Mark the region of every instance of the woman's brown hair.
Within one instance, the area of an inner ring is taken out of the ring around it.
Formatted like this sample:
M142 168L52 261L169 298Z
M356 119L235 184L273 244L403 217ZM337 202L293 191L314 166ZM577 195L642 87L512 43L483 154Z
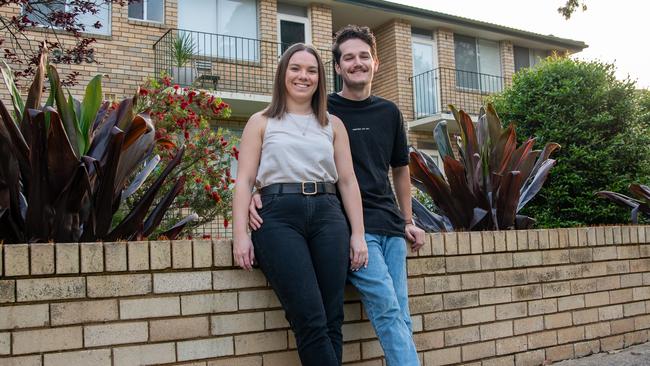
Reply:
M263 113L264 116L272 118L282 118L287 111L287 93L285 85L285 79L290 59L296 52L305 51L311 54L316 58L318 66L318 84L315 92L312 97L311 106L314 113L317 119L322 126L326 126L328 122L327 111L327 93L325 71L322 60L316 49L312 46L301 43L296 43L288 48L281 57L276 70L273 89L272 99L270 104Z

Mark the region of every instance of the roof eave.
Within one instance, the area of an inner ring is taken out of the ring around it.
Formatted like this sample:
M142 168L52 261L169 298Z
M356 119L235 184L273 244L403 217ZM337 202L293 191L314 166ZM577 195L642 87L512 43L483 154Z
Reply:
M549 35L544 35L490 23L419 8L383 0L335 0L333 1L383 10L385 10L405 15L426 18L431 18L438 21L450 23L473 28L480 30L498 33L515 37L521 37L536 41L543 42L557 47L561 49L565 49L576 52L581 51L589 46L583 42Z

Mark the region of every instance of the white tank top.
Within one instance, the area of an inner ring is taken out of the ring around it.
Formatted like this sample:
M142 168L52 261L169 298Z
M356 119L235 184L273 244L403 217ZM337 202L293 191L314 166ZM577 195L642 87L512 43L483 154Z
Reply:
M338 178L334 158L334 149L333 145L334 137L331 122L322 127L314 114L304 115L285 113L282 119L268 118L263 140L260 161L256 179L256 185L261 188L274 183L296 183L308 181L337 183Z

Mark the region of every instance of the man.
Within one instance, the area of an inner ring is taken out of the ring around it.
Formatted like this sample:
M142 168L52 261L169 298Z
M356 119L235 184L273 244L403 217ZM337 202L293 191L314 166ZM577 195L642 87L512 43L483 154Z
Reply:
M413 224L412 218L407 139L401 113L394 103L371 94L372 79L379 66L374 35L367 27L348 25L336 33L333 50L336 71L343 80L342 92L329 95L327 108L331 114L341 118L348 132L355 173L362 193L366 239L368 247L368 267L348 272L348 279L360 292L363 304L382 346L388 366L405 366L420 365L412 337L411 319L409 315L406 264L406 237L411 243L411 250L416 251L424 244L424 232ZM252 229L258 228L262 221L255 209L262 207L259 197L255 195L249 209ZM388 173L391 167L397 202L391 188Z

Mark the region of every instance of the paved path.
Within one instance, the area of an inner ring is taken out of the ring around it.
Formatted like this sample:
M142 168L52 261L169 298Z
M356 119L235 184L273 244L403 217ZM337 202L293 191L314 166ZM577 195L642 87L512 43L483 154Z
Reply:
M650 342L643 344L634 346L621 350L610 353L601 353L574 360L570 360L554 363L553 366L637 366L650 365Z

